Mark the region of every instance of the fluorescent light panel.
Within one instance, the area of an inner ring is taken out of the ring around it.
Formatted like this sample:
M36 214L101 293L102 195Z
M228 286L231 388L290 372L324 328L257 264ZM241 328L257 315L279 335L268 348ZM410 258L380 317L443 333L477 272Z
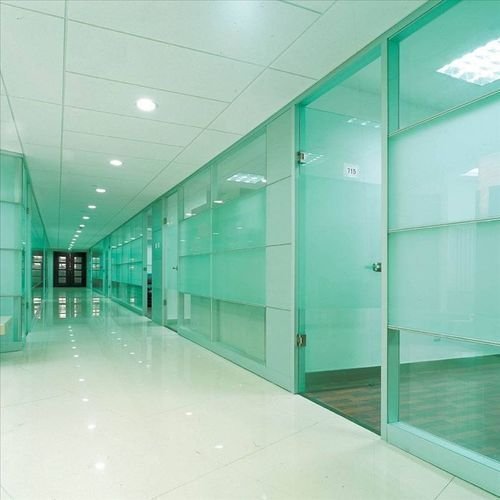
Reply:
M492 83L500 79L500 37L483 45L438 69L437 72L477 85L482 86Z

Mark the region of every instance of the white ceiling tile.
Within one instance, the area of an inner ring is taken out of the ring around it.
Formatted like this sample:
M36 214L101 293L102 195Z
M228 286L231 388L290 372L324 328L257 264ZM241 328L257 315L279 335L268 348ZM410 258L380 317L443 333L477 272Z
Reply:
M146 199L150 203L165 193L168 189L164 188L161 184L155 182L147 186L142 190L140 194L142 199Z
M110 154L66 149L63 152L63 172L70 174L76 174L94 177L98 183L110 179L127 179L129 182L144 178L148 180L155 175L165 167L166 161L136 158L125 156L118 157L123 161L123 167L114 167L109 164L109 160L113 158Z
M162 160L166 163L177 155L183 148L175 146L156 144L130 140L112 138L95 135L71 132L64 131L64 149L72 149L86 151L106 153L114 157L129 156L137 158Z
M36 144L44 146L57 147L61 145L61 132L62 106L54 104L11 97L10 99L13 115L16 122L19 133L22 143L27 143Z
M174 161L158 174L154 179L153 184L158 186L158 190L159 194L164 194L190 175L200 168L203 164L187 164ZM147 196L147 192L143 191L140 196Z
M176 125L150 120L123 116L74 108L65 108L64 128L68 131L80 132L127 139L132 139L147 142L180 146L184 146L188 144L200 133L202 129L183 125Z
M22 153L22 149L17 132L15 123L12 115L7 97L4 95L0 95L0 149L13 152Z
M24 143L24 149L25 155L30 172L37 170L56 172L59 176L60 168L60 148L40 145L36 144Z
M322 77L360 49L359 44L354 31L356 2L338 0L328 11L287 50L273 63L272 67L312 77L318 79Z
M210 130L205 130L202 134L195 139L192 144L187 147L176 159L176 161L183 163L203 165L204 164L223 151L239 139L242 135Z
M69 71L97 76L155 88L226 101L232 100L260 71L260 67L254 65L164 44L77 23L71 21L68 26L67 61L66 67Z
M80 193L85 200L92 198L97 203L107 205L122 201L128 196L134 196L147 185L148 179L146 178L132 182L127 178L115 179L97 179L93 176L80 175L67 169L63 174L61 184L64 192L70 194L73 192ZM96 187L106 188L106 193L96 193Z
M118 0L88 0L69 3L69 18L178 45L258 64L267 65L283 51L296 37L300 32L317 19L318 13L295 8L282 2L249 0L245 1L179 1L129 0L125 2Z
M272 67L320 79L356 53L378 36L416 8L423 4L425 0L374 0L337 0L329 10L287 50L273 63Z
M52 170L34 169L30 169L30 176L33 181L37 180L37 185L42 185L46 188L49 188L53 192L58 192L59 188L59 172Z
M355 20L356 32L360 46L362 47L368 44L423 4L428 0L399 0L395 2L392 0L378 0L376 3L371 0L360 0L356 1Z
M60 104L62 97L62 70L64 23L62 19L0 4L0 51L1 69L7 92L10 96L16 96L36 99Z
M141 118L145 117L144 113L138 110L135 103L140 97L148 97L154 100L158 106L151 118L158 121L176 123L201 127L205 127L222 111L227 107L227 103L138 86L70 73L66 73L65 105L72 106Z
M2 0L3 3L21 8L33 10L43 13L50 14L55 16L64 17L65 5L64 0Z
M268 68L264 73L249 86L212 124L211 128L219 130L236 132L243 135L247 133L288 103L302 92L316 82L312 79L290 74Z
M318 12L319 13L323 13L333 4L335 0L286 0L286 3L292 4L301 7Z

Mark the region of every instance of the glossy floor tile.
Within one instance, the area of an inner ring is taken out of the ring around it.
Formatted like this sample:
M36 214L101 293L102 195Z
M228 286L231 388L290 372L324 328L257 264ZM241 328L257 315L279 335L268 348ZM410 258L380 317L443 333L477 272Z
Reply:
M492 496L381 441L379 437L300 396L293 395L136 314L86 290L58 289L43 309L23 352L1 354L1 389L1 499L39 500L195 499L308 499L441 499L488 499ZM79 306L60 308L61 303Z

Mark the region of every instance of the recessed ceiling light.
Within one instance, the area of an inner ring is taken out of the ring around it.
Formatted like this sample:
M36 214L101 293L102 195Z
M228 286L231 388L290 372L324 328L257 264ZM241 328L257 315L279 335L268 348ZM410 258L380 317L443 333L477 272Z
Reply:
M79 229L79 230L76 231L76 233L80 233L83 231Z
M79 234L75 234L74 237L74 238L78 238L80 235Z
M96 188L96 192L99 193L105 193L106 191L106 189L102 188Z
M155 110L157 106L155 102L152 99L148 98L141 98L136 101L136 104L137 108L141 110L141 111L150 112Z
M222 204L225 202L222 200L214 200L214 204Z
M80 224L79 226L80 228L84 228L85 226L85 224Z
M83 216L82 219L87 220L91 219L90 218L89 216Z
M123 162L121 160L117 159L111 159L109 163L113 166L114 166L118 167L123 165Z
M94 205L88 205L88 208L91 209L96 209L96 206Z
M498 61L500 60L500 38L491 41L458 58L438 69L437 72L448 75L453 78L460 79L470 83L482 86L492 83L500 79L500 66Z

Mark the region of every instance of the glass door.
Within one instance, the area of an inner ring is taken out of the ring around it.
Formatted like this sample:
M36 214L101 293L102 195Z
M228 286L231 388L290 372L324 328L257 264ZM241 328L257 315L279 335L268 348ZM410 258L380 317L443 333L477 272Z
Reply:
M72 253L54 252L54 287L86 287L86 257L85 253Z
M177 331L178 317L178 288L177 284L178 280L178 193L176 192L167 197L165 201L165 216L164 245L165 279L164 284L165 288L164 293L165 300L164 317L164 325L173 330Z
M380 59L371 57L366 66L345 77L332 88L302 108L300 122L299 191L299 324L301 333L305 334L305 345L300 355L301 391L304 395L376 432L380 432L380 390L381 338L380 333L381 281L381 140Z

